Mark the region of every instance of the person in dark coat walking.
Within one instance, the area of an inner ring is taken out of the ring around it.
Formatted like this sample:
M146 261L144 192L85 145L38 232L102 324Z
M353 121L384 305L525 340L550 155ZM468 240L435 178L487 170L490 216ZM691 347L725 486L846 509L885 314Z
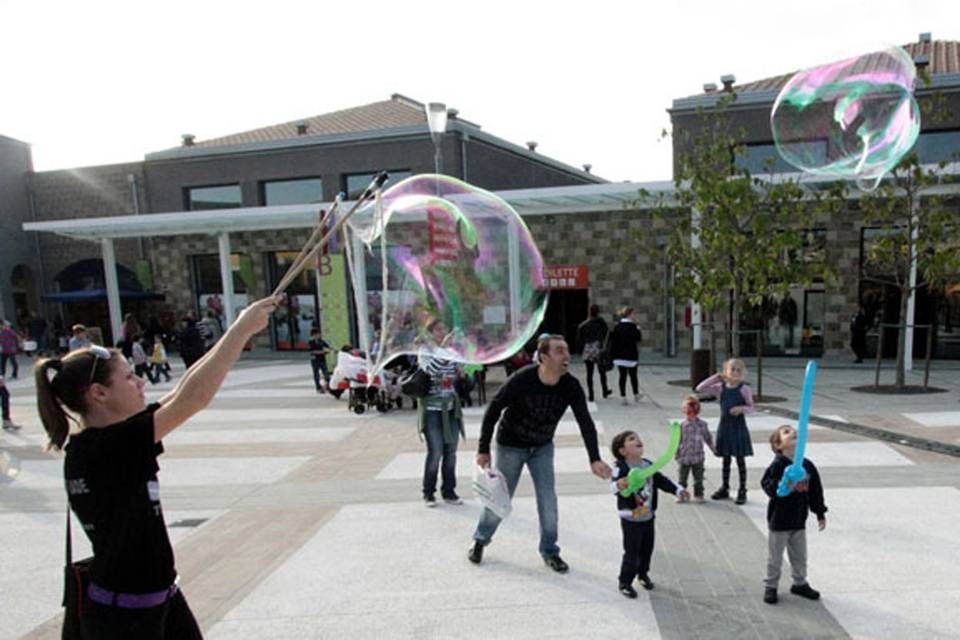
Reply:
M598 370L604 399L612 394L608 384L606 371L597 363L605 346L609 331L606 321L600 317L600 307L595 304L590 306L588 319L578 326L578 338L582 347L582 355L586 368L586 377L588 392L588 401L592 402L595 400L593 383L594 369Z
M199 331L194 320L189 317L184 317L181 321L180 328L177 335L179 351L184 364L187 369L204 354L204 343Z
M622 404L629 405L626 394L626 381L629 376L634 396L634 401L638 403L640 399L638 377L638 367L639 351L638 346L642 339L642 334L637 325L634 311L632 307L625 307L619 312L620 319L613 329L610 339L610 351L613 363L619 370L619 388Z
M851 339L851 347L855 354L856 358L855 363L861 363L866 353L866 337L869 325L866 314L861 304L852 318L850 323Z

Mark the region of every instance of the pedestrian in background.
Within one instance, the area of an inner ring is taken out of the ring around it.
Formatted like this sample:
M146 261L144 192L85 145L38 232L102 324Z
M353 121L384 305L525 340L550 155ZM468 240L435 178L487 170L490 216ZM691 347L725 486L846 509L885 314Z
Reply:
M588 401L595 401L593 380L594 368L598 370L602 390L603 398L607 398L612 392L609 388L607 378L607 372L597 363L605 346L609 331L606 321L600 317L600 307L596 303L590 306L588 319L578 326L578 336L582 349L582 357L586 367L586 378L588 393Z
M613 363L619 370L619 390L623 406L629 404L626 394L626 382L629 377L634 397L634 402L639 403L640 399L638 378L639 350L638 346L642 340L642 333L637 325L635 313L632 307L626 306L621 309L619 315L620 319L613 329L610 341L610 351Z

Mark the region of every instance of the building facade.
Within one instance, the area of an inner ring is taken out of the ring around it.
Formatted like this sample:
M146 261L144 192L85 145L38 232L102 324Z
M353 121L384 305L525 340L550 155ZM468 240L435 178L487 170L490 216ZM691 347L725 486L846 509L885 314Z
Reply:
M168 215L190 216L198 212L225 210L257 210L269 217L276 208L331 202L339 192L354 200L379 170L388 170L391 184L411 175L440 171L489 190L603 183L603 179L535 152L535 144L523 148L484 132L479 125L460 118L456 110L448 110L445 130L434 139L428 129L424 105L398 94L385 101L205 141L186 134L179 147L148 154L142 162L33 173L26 182L34 200L35 222ZM306 239L302 229L280 229L268 231L230 233L228 237L206 233L153 236L138 233L110 239L121 281L119 293L124 313L132 313L144 322L170 327L186 313L213 314L225 319L220 255L227 240L233 280L233 303L238 310L249 300L266 294L276 285ZM46 286L36 286L57 309L45 309L68 324L78 322L101 327L110 339L111 318L106 303L107 287L102 275L85 273L100 260L101 248L89 237L40 233L33 251L50 277ZM320 323L320 280L311 268L291 286L287 321L277 322L265 342L278 349L305 349L310 327ZM337 277L344 280L335 297L346 296L345 277L340 264Z

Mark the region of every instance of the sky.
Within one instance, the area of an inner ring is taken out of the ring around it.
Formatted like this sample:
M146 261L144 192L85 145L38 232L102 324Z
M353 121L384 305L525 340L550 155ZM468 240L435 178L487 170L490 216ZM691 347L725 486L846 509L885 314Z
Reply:
M960 40L957 0L882 0L732 1L668 0L663 2L502 0L431 2L420 0L351 2L214 0L148 2L101 0L0 0L0 134L30 142L37 171L143 160L144 154L180 145L180 134L191 133L201 140L384 100L396 92L422 102L442 102L492 134L521 145L537 140L540 153L577 167L590 162L595 174L613 181L651 181L671 178L671 142L660 135L669 127L668 109L674 99L700 93L704 84L731 73L744 83L916 40L921 32L931 32L935 40Z

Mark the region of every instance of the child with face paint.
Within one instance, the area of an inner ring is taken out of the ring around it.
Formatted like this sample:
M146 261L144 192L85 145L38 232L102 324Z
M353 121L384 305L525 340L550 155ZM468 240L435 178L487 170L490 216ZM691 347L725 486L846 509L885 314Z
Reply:
M700 410L700 402L696 395L688 395L683 402L682 408L685 418L681 424L681 440L676 456L679 466L679 484L685 488L691 471L694 479L694 500L699 503L704 502L704 492L703 481L705 456L704 451L705 443L715 455L716 453L712 436L709 430L707 423L699 418ZM683 501L678 498L678 502Z

